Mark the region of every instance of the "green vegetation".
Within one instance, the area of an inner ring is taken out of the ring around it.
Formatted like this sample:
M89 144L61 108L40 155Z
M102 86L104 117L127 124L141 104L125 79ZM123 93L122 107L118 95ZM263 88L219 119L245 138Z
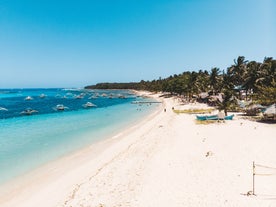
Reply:
M195 123L199 125L207 125L217 123L221 122L220 121L216 120L206 120L202 121L198 120L195 120Z
M214 110L210 108L211 109L185 109L181 110L175 109L173 111L178 114L183 113L191 114L206 113L210 113Z
M100 83L96 85L85 87L88 89L125 89L146 90L154 92L158 92L160 91L169 93L173 95L179 95L184 99L189 101L195 97L202 101L207 102L218 107L226 112L231 108L235 108L236 100L250 100L255 103L259 103L264 105L268 105L276 102L276 61L272 57L266 58L265 57L263 63L245 60L245 57L239 56L234 62L234 64L222 71L218 68L212 68L210 72L199 70L198 72L192 71L183 72L183 74L173 75L164 79L160 78L157 80L147 81L141 80L140 82L132 83ZM204 92L209 94L207 100L200 96ZM219 101L213 98L220 94L223 99ZM211 96L214 100L210 99Z

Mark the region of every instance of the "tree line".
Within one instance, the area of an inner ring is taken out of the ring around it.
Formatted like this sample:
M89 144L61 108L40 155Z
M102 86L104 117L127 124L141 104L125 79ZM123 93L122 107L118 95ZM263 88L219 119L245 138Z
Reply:
M220 70L219 68L215 67L209 71L205 70L193 71L187 71L180 74L175 74L163 79L161 78L150 81L141 80L140 82L122 83L101 83L85 87L88 89L126 89L145 90L155 92L161 91L176 95L180 95L186 98L190 99L194 96L199 96L201 93L206 92L210 95L223 94L223 102L219 103L223 109L228 107L234 100L241 99L251 100L264 105L268 105L276 102L276 60L271 57L265 57L263 62L251 61L246 60L244 56L239 56L230 67L225 70Z

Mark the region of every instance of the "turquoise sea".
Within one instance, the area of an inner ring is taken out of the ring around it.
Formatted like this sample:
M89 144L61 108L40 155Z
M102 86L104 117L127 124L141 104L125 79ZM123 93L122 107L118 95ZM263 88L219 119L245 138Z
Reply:
M155 109L159 105L155 104L132 104L136 101L150 101L142 97L138 97L127 90L95 90L73 89L0 89L0 184L19 176L41 166L46 163L73 152L94 142L114 135L126 127L136 123ZM21 112L28 108L36 111L30 115ZM65 110L57 110L55 106L59 104L66 106ZM88 102L95 104L91 107L84 106ZM26 99L29 95L31 97Z

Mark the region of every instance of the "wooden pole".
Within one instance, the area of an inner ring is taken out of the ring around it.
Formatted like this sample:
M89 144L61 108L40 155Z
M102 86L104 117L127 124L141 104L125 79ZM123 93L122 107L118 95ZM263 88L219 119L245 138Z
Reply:
M253 187L252 194L255 195L255 163L253 160Z

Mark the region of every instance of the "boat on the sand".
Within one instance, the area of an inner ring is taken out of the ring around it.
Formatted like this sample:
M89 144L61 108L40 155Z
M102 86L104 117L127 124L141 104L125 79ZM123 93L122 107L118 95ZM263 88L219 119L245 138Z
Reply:
M234 116L234 114L231 115L225 116L223 117L225 118L219 118L219 116L217 115L196 115L197 120L201 121L210 120L232 120Z

